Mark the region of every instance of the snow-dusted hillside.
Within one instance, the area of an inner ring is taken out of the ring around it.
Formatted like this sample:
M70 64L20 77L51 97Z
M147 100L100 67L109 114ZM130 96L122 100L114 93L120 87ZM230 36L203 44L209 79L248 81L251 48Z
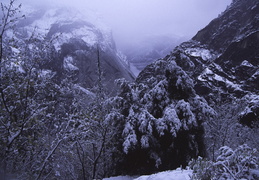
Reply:
M104 48L113 47L113 40L111 34L111 29L99 20L97 15L93 12L91 10L87 10L83 13L75 8L63 7L62 6L58 7L45 8L39 9L39 7L36 7L24 5L22 7L22 13L26 15L26 19L22 20L19 24L19 28L23 28L23 30L27 31L28 36L35 32L39 33L43 36L47 35L50 39L56 36L59 36L58 40L55 45L55 46L59 51L62 44L68 42L72 38L79 38L83 40L87 45L92 46L96 45L98 43ZM99 36L102 35L102 38Z
M17 28L16 37L22 39L28 39L32 36L40 40L46 40L50 41L54 48L50 51L56 50L56 57L51 60L44 68L57 72L57 79L64 79L67 75L72 76L74 83L80 84L82 87L91 88L95 85L97 78L97 65L98 53L103 74L104 85L109 87L112 92L114 80L118 78L125 78L128 80L134 79L134 76L130 69L130 65L122 54L117 51L115 43L113 39L111 29L101 22L96 14L86 9L83 13L76 9L66 7L46 8L37 8L24 5L22 11L26 16L26 18L19 21Z
M228 9L201 31L191 40L183 43L176 47L171 53L147 66L140 73L134 83L121 83L122 90L118 98L124 99L125 107L121 107L121 112L126 122L121 125L122 143L124 154L121 159L122 163L118 165L119 174L145 174L177 168L181 165L186 166L191 158L195 158L205 151L208 157L215 160L217 150L223 145L228 145L232 148L244 143L258 149L258 139L252 138L258 134L259 113L258 100L258 88L259 50L258 29L259 21L258 14L259 2L255 0L235 0ZM239 18L241 13L245 18Z
M250 126L253 122L258 121L258 105L256 105L254 98L259 96L258 76L259 68L259 52L258 50L259 46L258 33L259 19L258 15L259 5L258 1L250 0L246 1L238 0L232 3L220 16L209 23L205 28L201 30L190 40L181 44L173 50L171 54L166 56L163 60L170 61L175 61L193 80L195 85L194 90L200 95L206 98L207 102L214 102L221 97L221 101L230 101L236 99L242 99L245 103L242 104L248 106L243 109L253 109L253 111L244 111L241 113L239 118L241 122ZM149 76L151 66L143 70L138 78L139 80Z

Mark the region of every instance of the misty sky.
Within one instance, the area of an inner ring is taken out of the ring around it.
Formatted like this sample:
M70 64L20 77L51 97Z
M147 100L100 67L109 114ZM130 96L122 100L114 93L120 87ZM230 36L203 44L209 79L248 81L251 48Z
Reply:
M20 2L29 3L27 2L42 4L63 4L77 7L84 11L91 9L97 12L103 21L113 30L113 34L116 40L125 41L150 35L161 35L165 34L174 35L187 36L191 37L196 34L197 31L204 27L213 19L217 17L219 13L223 12L231 2L231 0L32 0L23 0Z

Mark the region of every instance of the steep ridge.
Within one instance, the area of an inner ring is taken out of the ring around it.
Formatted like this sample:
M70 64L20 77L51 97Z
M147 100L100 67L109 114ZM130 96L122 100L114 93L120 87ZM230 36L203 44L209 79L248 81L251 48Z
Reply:
M31 7L26 7L24 11L26 12L26 19L22 20L18 23L18 36L24 39L28 38L35 32L40 33L34 36L38 38L50 40L56 51L56 57L52 59L49 63L44 66L44 68L51 69L57 73L57 79L63 79L69 77L74 82L85 88L93 88L98 78L97 60L99 55L100 64L102 73L102 81L105 86L112 91L114 86L113 84L115 79L120 78L125 78L130 81L134 79L134 75L130 71L128 62L120 54L117 50L112 35L111 30L99 21L94 14L89 13L87 14L83 14L75 9L63 7L37 10Z
M259 99L258 95L259 91L259 28L259 2L255 0L236 0L217 18L212 21L205 28L201 30L189 41L183 43L174 49L171 54L162 59L169 61L175 61L194 81L196 93L204 97L209 103L215 103L220 96L222 102L226 102L235 99L241 99L245 101L246 106L240 114L240 121L250 126L253 122L258 121L259 107ZM143 81L150 73L150 68L155 65L151 65L138 75L137 81Z
M258 6L258 2L251 0L244 1L242 0L235 0L225 11L225 12L219 15L219 17L213 20L203 29L198 32L192 39L198 41L203 44L207 44L209 48L211 48L221 53L225 51L228 47L228 46L234 42L238 42L243 39L250 35L258 32L258 17L259 19L258 11L259 7Z
M236 135L240 125L237 120L247 126L241 126L257 129L258 124L259 104L258 84L259 80L258 47L258 13L259 2L255 0L239 0L233 2L223 13L189 41L183 43L174 49L169 55L150 64L141 72L134 83L119 82L122 90L117 100L123 99L121 110L125 123L121 125L119 133L123 135L122 146L126 155L122 155L121 162L118 166L118 174L126 173L130 174L137 173L142 174L175 168L187 165L191 158L197 158L197 156L206 156L206 152L211 154L209 148L212 144L208 137L214 136L212 132L223 133L214 126L210 129L206 124L212 123L219 123L221 127L226 125L226 132L232 133L233 143L250 143L254 146L258 147L258 140L250 141L238 138L246 136L244 130L242 135ZM218 149L225 142L214 143ZM234 130L229 130L229 123L233 123ZM240 18L241 13L245 18Z

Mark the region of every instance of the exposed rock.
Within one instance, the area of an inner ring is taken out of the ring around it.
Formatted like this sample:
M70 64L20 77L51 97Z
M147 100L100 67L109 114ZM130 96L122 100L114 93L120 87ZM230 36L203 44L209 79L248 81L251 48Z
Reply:
M174 49L171 54L163 58L168 61L175 61L192 79L195 85L194 88L197 94L204 97L209 102L215 102L217 97L221 96L223 102L235 99L243 99L248 107L252 106L250 102L245 96L251 94L254 96L258 96L259 90L259 50L259 28L259 2L255 0L238 0L232 2L232 4L217 18L210 22L208 26L201 30L189 41L183 43ZM254 121L258 121L258 106L253 105L251 109L253 115L246 113L240 114L240 121L245 124L250 125ZM137 79L145 79L150 77L150 73L152 72L156 74L157 69L163 69L165 67L161 67L155 63L153 63L142 71Z

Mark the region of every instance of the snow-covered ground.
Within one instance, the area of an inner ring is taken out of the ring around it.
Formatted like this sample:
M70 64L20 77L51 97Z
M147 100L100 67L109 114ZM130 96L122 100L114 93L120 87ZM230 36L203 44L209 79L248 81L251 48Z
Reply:
M190 177L192 173L192 170L181 170L179 167L178 169L170 171L161 172L156 174L148 175L141 176L136 178L137 177L123 176L114 177L108 178L103 179L105 180L190 180Z

